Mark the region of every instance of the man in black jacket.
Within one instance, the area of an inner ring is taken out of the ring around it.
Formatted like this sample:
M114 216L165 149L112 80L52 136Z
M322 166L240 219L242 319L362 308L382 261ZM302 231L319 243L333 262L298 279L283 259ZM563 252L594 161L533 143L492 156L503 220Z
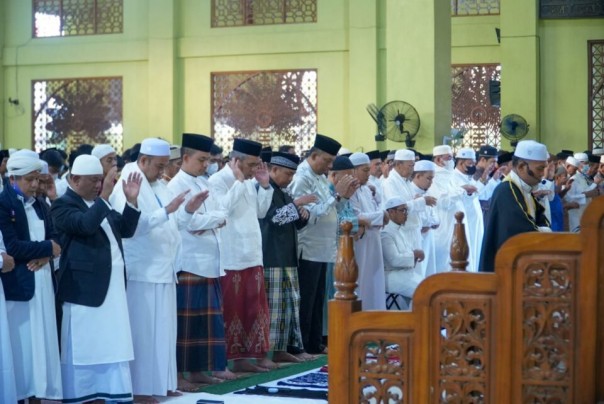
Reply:
M122 186L128 202L121 214L112 209L108 202L116 177L116 167L112 168L103 182L103 169L98 158L90 155L82 155L77 157L71 170L71 188L52 204L51 214L57 231L60 235L63 250L60 261L58 292L59 300L63 302L62 339L62 367L64 399L75 402L103 399L114 402L133 401L129 362L133 357L133 351L125 288L125 270L123 256L122 239L134 235L140 214L136 204L142 178L137 174L132 174L118 186Z
M303 348L299 317L299 306L300 294L297 273L297 230L306 225L310 213L301 206L316 201L316 195L304 195L294 201L290 195L283 191L291 182L300 159L294 154L274 152L271 159L270 184L274 190L270 207L264 219L259 219L262 235L263 257L265 284L270 316L270 348L273 352L273 362L300 362L314 357L304 352ZM297 355L287 353L288 349Z

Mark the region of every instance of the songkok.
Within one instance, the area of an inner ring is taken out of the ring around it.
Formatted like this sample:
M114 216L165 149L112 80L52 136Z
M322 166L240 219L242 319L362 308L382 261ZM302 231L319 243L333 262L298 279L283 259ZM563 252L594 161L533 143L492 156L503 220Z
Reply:
M47 162L43 160L40 160L42 166L40 170L40 173L43 174L49 174L49 170L48 168L49 166Z
M596 156L600 156L604 155L604 148L597 148L592 150L592 154Z
M222 155L223 151L223 149L219 146L213 143L210 149L210 154L213 155Z
M11 154L7 162L8 176L22 176L32 172L41 170L42 165L38 154L33 151L25 149L22 149Z
M588 157L589 163L599 163L600 161L600 157L591 153L588 153Z
M91 155L92 155L98 158L99 160L108 155L116 152L114 148L111 145L107 144L100 144L95 146L92 150Z
M170 155L169 160L176 160L182 158L181 151L181 147L177 145L171 145L170 148Z
M71 175L80 175L84 176L91 175L103 175L103 168L98 158L92 155L88 155L84 154L86 155L81 155L76 158L70 171Z
M237 152L252 156L259 157L261 153L262 149L262 144L248 139L239 138L235 138L233 145L233 151L237 151Z
M370 160L366 153L357 152L352 154L349 158L352 164L356 167L361 165L370 164Z
M448 155L452 155L453 153L451 147L448 145L438 145L440 146L435 146L433 149L433 156Z
M424 160L420 160L415 163L414 168L414 172L430 171L434 171L436 170L436 166L432 161Z
M8 158L9 156L9 150L7 149L3 149L5 150L0 150L0 157L1 159Z
M161 139L155 138L148 138L143 140L142 144L141 142L140 152L138 153L150 156L169 157L170 155L170 144L166 141Z
M513 154L507 151L504 151L499 154L499 156L497 162L500 165L507 163L511 161L512 161L513 155Z
M484 145L479 148L478 155L480 157L497 157L497 150L494 146Z
M574 156L575 159L580 162L587 162L588 160L588 155L585 153L575 153Z
M387 209L392 209L402 205L405 205L407 201L403 198L404 197L396 196L387 200L384 206L386 210Z
M528 160L537 161L547 161L549 155L546 146L533 140L523 140L518 143L515 150L514 155L516 157Z
M341 171L345 170L354 169L354 166L348 157L344 156L337 156L333 162L331 171Z
M182 138L181 144L183 148L187 148L205 152L211 152L212 148L214 145L214 140L207 136L199 134L183 133ZM217 152L213 154L218 154Z
M273 152L269 163L273 166L279 166L291 169L296 170L300 161L299 157L293 154L280 152Z
M462 148L457 152L456 157L458 159L467 159L471 160L476 161L476 152L471 148Z
M344 147L341 147L338 152L337 155L350 155L353 153L350 150Z
M380 159L383 161L385 161L390 153L389 149L384 151L380 152Z
M53 149L49 149L41 153L41 160L43 160L49 164L47 165L54 167L59 168L64 164L64 160L62 156L57 150Z
M415 154L413 151L405 149L400 149L402 150L397 150L395 153L394 160L397 161L415 161Z
M379 150L372 150L374 151L370 151L366 153L365 153L369 158L370 160L379 159L380 159L380 154Z
M315 141L313 147L323 151L333 156L336 156L341 147L341 144L335 140L326 136L320 134L316 134Z
M578 167L579 165L579 163L577 159L572 156L569 156L566 160L566 164L569 164L575 167Z

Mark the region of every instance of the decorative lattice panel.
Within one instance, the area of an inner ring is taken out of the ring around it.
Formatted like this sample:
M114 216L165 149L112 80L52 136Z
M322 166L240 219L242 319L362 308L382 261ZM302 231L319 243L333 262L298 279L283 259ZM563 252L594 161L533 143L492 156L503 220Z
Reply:
M490 402L488 386L491 348L491 336L493 298L484 296L476 297L461 297L457 295L449 296L445 294L436 298L435 307L439 307L439 318L434 318L438 325L435 330L441 330L437 345L437 351L440 358L437 379L433 388L438 392L438 401L444 403L479 403Z
M71 150L84 143L91 144L109 143L121 154L123 143L122 110L122 78L118 77L104 78L70 79L52 80L37 80L32 83L34 105L33 124L33 142L35 150L39 152L47 148L54 147L65 150Z
M280 145L293 144L298 154L312 146L317 129L317 70L294 70L292 71L277 71L218 73L212 73L213 135L217 143L227 151L231 150L233 137L242 137L258 141L275 149Z
M33 0L34 37L65 36L104 34L123 33L123 0Z
M500 0L451 0L451 16L464 16L485 15L500 14Z
M539 7L540 18L546 19L547 18L555 19L566 18L585 18L604 17L604 1L600 0L540 0Z
M500 148L500 132L499 128L501 115L499 108L491 105L489 98L489 80L495 80L499 81L501 77L501 69L499 65L490 64L474 65L452 66L452 129L460 129L465 133L462 140L454 141L451 145L455 150L461 147L471 147L476 149L485 144Z
M604 147L604 39L597 41L588 41L589 53L589 75L588 79L589 85L588 98L588 103L589 125L588 142L592 148L600 148Z
M522 277L522 318L522 342L522 369L522 403L574 403L572 390L573 376L573 362L575 347L574 337L576 320L574 311L573 292L576 280L575 273L578 265L574 257L562 258L557 262L548 257L531 257L520 263L519 267L524 269L518 274Z
M232 26L255 25L286 24L293 23L312 23L317 21L317 0L212 0L212 27L227 27Z

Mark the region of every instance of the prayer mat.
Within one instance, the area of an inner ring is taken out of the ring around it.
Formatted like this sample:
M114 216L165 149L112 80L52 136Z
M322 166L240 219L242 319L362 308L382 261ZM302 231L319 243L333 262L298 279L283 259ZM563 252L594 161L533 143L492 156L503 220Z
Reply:
M323 389L326 390L328 389L328 373L319 371L317 372L309 373L302 375L283 381L279 381L277 384L281 386L287 386L303 388Z
M254 386L234 393L234 394L257 395L277 397L283 397L307 399L327 400L328 398L327 391L321 391L305 389L278 387L258 386Z

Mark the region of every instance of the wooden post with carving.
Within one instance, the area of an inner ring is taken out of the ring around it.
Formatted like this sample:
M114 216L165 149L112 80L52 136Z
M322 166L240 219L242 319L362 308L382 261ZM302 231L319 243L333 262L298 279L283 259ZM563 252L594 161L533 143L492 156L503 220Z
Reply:
M466 271L467 266L468 264L469 248L465 232L465 227L463 223L464 213L460 211L455 213L456 223L454 226L454 230L450 253L452 271Z
M328 319L329 329L329 346L328 363L330 369L342 369L342 371L328 371L329 386L342 386L338 391L337 397L330 393L330 403L351 403L356 401L358 397L350 397L349 383L352 377L351 371L353 367L350 362L349 343L351 336L351 331L348 325L353 313L361 312L361 301L357 299L355 292L358 276L358 268L354 258L353 239L351 235L352 223L346 222L341 224L342 234L339 239L338 252L334 271L334 275L336 292L333 300L329 302L329 315Z

